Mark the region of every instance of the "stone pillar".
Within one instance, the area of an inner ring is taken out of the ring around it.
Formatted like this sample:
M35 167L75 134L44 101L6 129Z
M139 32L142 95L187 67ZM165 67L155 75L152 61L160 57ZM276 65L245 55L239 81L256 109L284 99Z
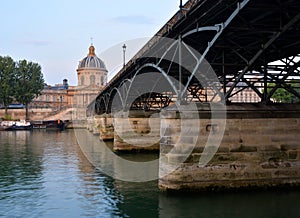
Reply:
M182 126L183 118L178 116L179 111L165 111L162 116L161 131L160 173L159 186L161 190L188 190L199 191L259 187L270 187L287 185L289 186L300 185L300 142L299 138L300 126L300 106L280 106L250 105L233 105L227 106L227 116L225 130L219 147L213 136L219 137L218 134L222 120L219 116L213 120L209 117L210 111L191 111L188 113L199 113L198 129L196 120L190 120L191 125L191 129ZM206 165L201 164L201 158L205 159L205 157L209 157L209 161ZM210 159L209 154L216 152ZM209 134L213 137L208 142ZM194 143L194 149L190 148Z
M99 122L100 140L106 141L109 140L113 140L114 138L114 132L113 119L110 114L104 114L100 116Z
M141 111L130 111L130 113L124 113L114 116L114 124L115 128L114 139L114 145L113 149L116 151L159 151L160 129L160 119L157 114Z
M87 130L92 132L93 130L93 117L88 117L87 120Z
M93 122L92 131L94 135L100 135L100 124L101 120L100 122L101 119L99 115L96 115L94 118Z

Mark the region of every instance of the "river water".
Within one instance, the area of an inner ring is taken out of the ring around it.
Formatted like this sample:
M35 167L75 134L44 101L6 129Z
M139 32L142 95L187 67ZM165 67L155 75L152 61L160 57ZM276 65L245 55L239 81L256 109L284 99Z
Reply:
M72 130L62 132L48 131L0 132L0 217L143 217L232 217L300 217L300 209L299 205L300 191L261 191L226 193L179 194L171 194L161 193L157 187L157 181L144 182L140 183L124 182L114 179L104 174L90 163L78 144L78 140ZM90 139L97 140L97 138L90 133L83 130L82 134L86 134ZM148 157L141 155L144 159L154 158L152 153ZM128 155L124 158L131 158L137 154Z

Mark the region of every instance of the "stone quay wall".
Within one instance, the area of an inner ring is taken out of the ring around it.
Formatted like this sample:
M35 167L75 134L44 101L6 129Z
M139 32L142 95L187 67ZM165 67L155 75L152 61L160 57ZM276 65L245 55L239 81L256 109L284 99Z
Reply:
M28 110L29 116L29 120L42 120L46 117L53 115L55 113L52 109L48 108L43 108L45 109L30 109ZM8 114L12 119L17 120L25 120L26 118L26 110L24 109L8 109ZM4 118L5 116L5 111L6 110L2 109L0 111L0 117Z
M162 112L161 126L164 130L161 136L160 151L160 173L159 186L161 190L201 191L259 187L262 188L286 185L295 186L300 184L300 105L272 105L250 104L227 105L225 129L219 144L218 139L219 126L225 121L222 117L211 118L209 106L205 109L190 112L190 117L182 118L177 110L170 110ZM200 159L208 156L216 151L207 164L202 165ZM187 127L182 125L183 120L191 125ZM193 113L198 115L199 120L194 118ZM209 135L211 138L208 142Z

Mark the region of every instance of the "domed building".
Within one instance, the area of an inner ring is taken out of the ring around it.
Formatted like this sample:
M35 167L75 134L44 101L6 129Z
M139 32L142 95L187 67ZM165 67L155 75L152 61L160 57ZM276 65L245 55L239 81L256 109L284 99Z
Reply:
M77 70L77 75L78 81L77 86L69 86L67 79L64 79L63 83L52 86L45 84L44 89L41 95L37 98L30 104L30 108L46 108L55 111L59 112L68 109L73 108L77 109L76 112L76 118L81 119L85 119L85 112L86 108L96 97L99 92L103 89L107 82L107 74L108 72L104 63L100 58L98 58L95 52L95 48L92 43L89 48L88 55L82 59L79 63Z
M107 71L104 63L101 59L97 57L95 53L95 49L93 45L92 44L89 48L89 52L87 56L79 62L79 65L77 70L78 80L78 86L91 86L95 85L100 87L101 89L106 84L107 78Z
M108 72L103 61L95 55L95 48L92 44L89 48L89 52L87 56L80 61L77 70L77 74L78 82L77 86L75 90L73 102L74 106L78 108L86 108L96 97L99 92L103 89L107 82L107 74Z

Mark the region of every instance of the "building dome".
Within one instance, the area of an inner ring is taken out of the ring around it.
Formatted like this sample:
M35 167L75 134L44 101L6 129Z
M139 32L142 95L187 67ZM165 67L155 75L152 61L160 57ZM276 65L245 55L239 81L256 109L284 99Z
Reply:
M88 56L81 60L79 64L78 69L101 69L106 70L105 64L104 63L101 59L97 57L95 53L95 49L93 45L92 44L89 48L89 52Z

